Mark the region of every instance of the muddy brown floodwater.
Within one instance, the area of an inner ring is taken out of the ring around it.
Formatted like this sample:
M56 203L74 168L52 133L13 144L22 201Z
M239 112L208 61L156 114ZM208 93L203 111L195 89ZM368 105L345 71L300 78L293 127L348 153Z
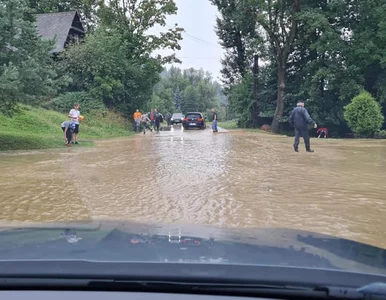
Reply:
M234 132L214 134L209 130L183 132L177 126L173 131L156 133L98 142L95 148L70 148L48 151L0 153L0 194L1 200L0 221L4 224L16 222L42 222L103 219L172 223L178 222L232 227L277 227L309 230L346 238L386 248L386 216L386 145L385 141L363 140L312 139L312 143L315 153L293 153L291 138L260 133Z

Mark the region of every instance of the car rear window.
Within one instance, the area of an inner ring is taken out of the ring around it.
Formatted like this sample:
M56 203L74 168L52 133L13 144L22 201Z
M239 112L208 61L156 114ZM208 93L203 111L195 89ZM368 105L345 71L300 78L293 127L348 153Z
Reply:
M180 114L176 113L178 114L173 114L172 117L175 118L181 118L182 116L182 114Z
M199 114L188 114L187 113L186 118L201 118L203 117Z

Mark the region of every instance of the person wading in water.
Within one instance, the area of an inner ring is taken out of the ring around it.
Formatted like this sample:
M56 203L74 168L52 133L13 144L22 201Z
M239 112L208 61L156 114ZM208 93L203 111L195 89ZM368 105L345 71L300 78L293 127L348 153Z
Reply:
M295 138L293 147L294 147L295 152L299 152L298 149L300 137L303 137L307 153L308 152L315 152L310 147L310 139L308 131L308 125L314 124L314 128L317 128L317 124L315 122L310 116L306 108L304 108L304 101L299 101L296 108L293 109L289 118L289 122L295 129Z
M217 132L218 132L217 124L218 120L218 116L217 113L214 108L212 108L213 120L212 125L212 129L214 133Z
M155 123L155 113L154 109L151 109L150 114L149 112L149 117L152 129L153 127L154 129Z
M163 121L163 117L162 114L157 111L157 109L154 110L155 118L155 123L156 131L159 132L160 130L160 125Z

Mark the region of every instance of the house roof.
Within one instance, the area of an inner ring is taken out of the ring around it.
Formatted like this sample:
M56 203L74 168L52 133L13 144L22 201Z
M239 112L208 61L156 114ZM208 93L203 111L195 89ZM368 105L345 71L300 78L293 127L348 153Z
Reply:
M56 38L56 44L54 48L51 52L54 53L61 52L64 48L71 28L73 25L75 17L79 21L79 16L75 10L70 12L51 13L43 14L36 14L36 24L38 33L43 39L50 40ZM80 24L81 28L78 28L83 31L82 25Z

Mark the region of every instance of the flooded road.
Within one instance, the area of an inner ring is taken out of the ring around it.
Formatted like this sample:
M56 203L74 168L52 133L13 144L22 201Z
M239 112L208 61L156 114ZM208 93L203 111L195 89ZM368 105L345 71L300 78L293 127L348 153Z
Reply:
M305 153L302 144L300 153L293 153L291 138L242 131L214 134L209 130L183 132L177 126L173 131L134 136L130 138L101 141L93 148L69 148L56 150L0 154L0 195L2 207L0 221L4 224L15 222L43 222L94 219L117 219L146 222L187 223L234 227L277 227L309 230L346 238L386 248L386 242L383 238L386 230L386 142L369 140L312 140L313 154Z

